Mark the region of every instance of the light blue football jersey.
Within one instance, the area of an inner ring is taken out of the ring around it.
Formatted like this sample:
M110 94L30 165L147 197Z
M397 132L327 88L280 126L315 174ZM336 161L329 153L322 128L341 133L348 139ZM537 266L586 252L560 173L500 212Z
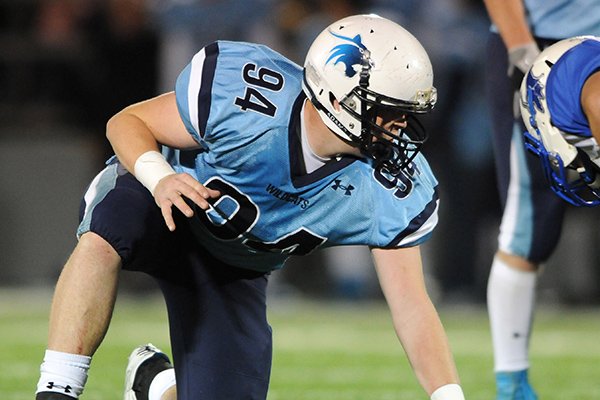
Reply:
M600 36L600 0L524 0L523 2L525 7L527 20L534 36L546 39L554 39L558 40L574 36L587 35ZM492 24L492 31L498 32L497 27Z
M534 36L550 39L560 39L582 35L589 35L600 36L600 0L523 0L528 14L527 16Z
M585 137L592 137L589 122L584 113L580 101L583 85L590 75L600 70L600 42L597 38L584 41L565 52L552 67L548 76L546 91L547 102L553 124L563 131Z
M175 90L180 114L189 132L203 149L196 151L165 150L168 158L178 172L188 172L206 186L219 190L223 194L208 212L197 208L191 225L199 241L218 259L235 266L263 271L280 268L288 256L307 254L318 248L341 245L365 245L390 248L413 246L421 243L429 237L437 222L438 201L436 180L422 154L416 158L409 173L396 178L373 168L371 160L343 157L330 161L309 175L304 172L300 135L300 117L305 98L301 88L302 68L265 46L244 43L221 41L204 47L178 77Z

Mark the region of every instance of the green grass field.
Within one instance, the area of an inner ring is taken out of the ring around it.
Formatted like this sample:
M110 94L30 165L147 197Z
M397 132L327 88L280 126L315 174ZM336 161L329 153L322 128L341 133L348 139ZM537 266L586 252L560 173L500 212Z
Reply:
M426 399L416 381L392 330L385 304L379 303L333 304L302 301L273 305L269 318L274 330L275 345L270 400ZM600 312L584 310L553 310L543 309L536 316L536 329L532 344L532 379L542 400L577 400L600 399ZM0 296L0 391L2 400L32 400L40 362L45 347L49 294L32 294L5 293ZM112 325L102 347L95 357L83 400L104 400L121 399L123 376L127 356L133 347L148 340L168 351L168 337L163 302L154 298L137 301L122 296L117 303ZM491 342L484 307L440 307L440 313L448 332L467 397L472 400L494 399L492 369Z

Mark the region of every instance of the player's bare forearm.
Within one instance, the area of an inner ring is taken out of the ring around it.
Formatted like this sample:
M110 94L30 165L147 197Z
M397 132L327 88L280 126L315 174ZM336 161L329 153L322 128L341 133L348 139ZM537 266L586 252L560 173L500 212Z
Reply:
M426 291L423 275L419 247L390 250L373 249L373 254L380 283L391 313L395 330L407 354L418 380L429 395L439 387L451 383L458 383L458 375L454 365L445 333L436 311Z
M419 301L408 313L394 316L394 324L396 332L409 359L418 380L428 395L441 386L453 383L459 383L459 378L444 329L433 305L430 301Z
M130 106L121 111L111 118L107 125L106 135L120 161L133 174L134 165L139 156L149 151L158 150L160 143L174 148L183 149L196 148L200 146L187 131L178 111L174 92L170 92Z
M509 49L527 44L533 42L534 40L527 23L523 0L484 0L485 5L491 20L497 27L506 46Z
M125 109L111 118L107 124L106 135L116 155L121 163L129 172L134 173L134 166L137 159L143 154L149 151L159 151L159 144L145 123L139 117Z

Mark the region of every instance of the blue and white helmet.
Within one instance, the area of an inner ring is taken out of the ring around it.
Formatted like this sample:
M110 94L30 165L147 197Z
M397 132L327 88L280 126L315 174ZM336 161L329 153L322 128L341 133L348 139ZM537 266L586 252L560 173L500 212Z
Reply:
M553 66L567 51L586 40L594 38L590 36L580 36L559 41L542 51L533 63L523 80L520 89L520 106L522 118L527 130L524 134L526 148L540 158L544 172L552 190L563 199L576 206L593 206L600 205L600 161L597 142L592 137L585 140L561 130L552 123L552 117L548 106L546 92L547 82Z
M373 158L391 173L396 173L405 168L416 155L427 136L422 126L414 116L431 111L437 99L436 90L433 85L433 71L428 55L417 39L405 29L390 20L374 15L355 15L333 23L318 35L308 51L304 66L303 89L318 111L324 123L337 135L361 148L364 154ZM395 134L375 125L375 118L382 113L407 117L408 127Z

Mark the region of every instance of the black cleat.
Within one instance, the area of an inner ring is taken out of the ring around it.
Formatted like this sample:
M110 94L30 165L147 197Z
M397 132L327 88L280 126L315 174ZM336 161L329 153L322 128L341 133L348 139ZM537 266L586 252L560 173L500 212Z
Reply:
M125 382L124 400L148 400L148 392L151 382L157 374L165 370L173 367L168 356L156 347L149 343L149 344L139 346L130 354L126 371Z

